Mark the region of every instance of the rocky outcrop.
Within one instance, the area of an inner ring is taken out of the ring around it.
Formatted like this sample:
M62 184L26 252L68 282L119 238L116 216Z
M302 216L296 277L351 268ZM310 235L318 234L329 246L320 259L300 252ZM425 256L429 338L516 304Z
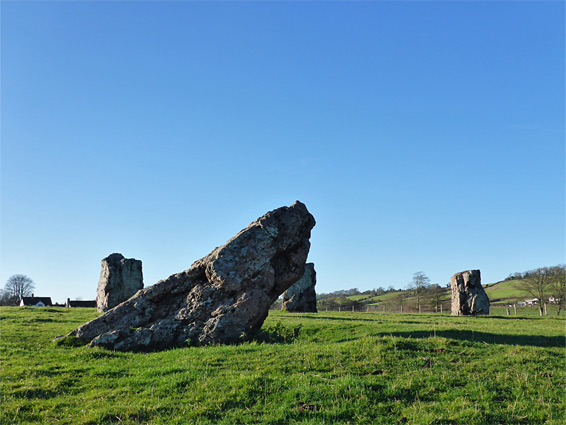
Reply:
M286 310L290 312L317 312L315 287L316 283L316 274L313 263L307 263L305 266L305 271L300 280L284 292L282 300L282 310Z
M105 258L101 262L101 272L97 290L96 304L98 312L104 312L109 310L132 297L138 290L143 289L143 284L142 261L134 259L126 259L122 254L114 253Z
M450 280L450 284L452 293L451 315L476 315L489 314L490 303L489 299L482 286L481 281L480 270L468 270L453 275Z
M273 302L303 275L306 260L310 246L310 232L316 222L304 204L297 201L291 207L281 207L266 214L252 223L226 243L195 263L187 270L172 276L136 293L132 298L90 322L79 327L68 335L89 342L91 346L101 346L116 350L151 350L195 344L226 343L238 341L244 332L248 333L261 327Z

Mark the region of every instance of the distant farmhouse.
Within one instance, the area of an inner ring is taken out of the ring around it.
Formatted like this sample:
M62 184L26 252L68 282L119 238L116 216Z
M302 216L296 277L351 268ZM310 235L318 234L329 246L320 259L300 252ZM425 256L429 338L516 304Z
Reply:
M65 306L69 308L96 308L97 304L95 300L91 301L75 300L71 300L68 298Z
M53 305L50 297L35 297L32 293L32 297L22 297L20 304L21 307L25 306L38 307L48 307Z
M96 301L71 300L68 298L65 305L52 303L51 297L34 297L33 293L31 297L22 297L19 306L22 307L26 306L31 307L48 307L55 306L73 308L96 308Z

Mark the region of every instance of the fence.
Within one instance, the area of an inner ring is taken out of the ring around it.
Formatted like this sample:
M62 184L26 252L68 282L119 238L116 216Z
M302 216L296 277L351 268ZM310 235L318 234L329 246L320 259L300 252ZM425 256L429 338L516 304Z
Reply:
M417 313L428 314L451 314L451 309L449 304L440 304L438 308L422 305L419 312L418 307L411 305L393 305L389 304L358 306L326 306L320 302L317 308L319 313L324 312L364 313L400 313L413 314ZM521 306L514 304L509 306L501 305L492 305L490 309L490 315L515 317L514 316L524 317L528 316L532 317L540 315L538 306ZM556 316L558 313L558 306L554 304L543 304L543 315L548 316ZM281 310L281 303L275 303L270 310Z

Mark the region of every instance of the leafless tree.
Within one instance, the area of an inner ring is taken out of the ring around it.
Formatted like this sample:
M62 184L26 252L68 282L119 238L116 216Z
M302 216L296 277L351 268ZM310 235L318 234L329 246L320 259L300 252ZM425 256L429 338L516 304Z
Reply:
M442 288L439 284L434 284L429 287L427 292L427 296L429 297L432 307L433 307L437 313L440 305L447 300L448 292L449 292L447 288Z
M558 310L557 315L560 315L561 310L565 307L566 301L566 265L562 264L551 268L553 276L552 277L553 283L551 288L551 292L556 301L558 305Z
M552 274L548 267L542 267L525 273L528 277L521 280L516 283L516 287L527 294L538 300L539 314L543 316L543 304L546 302L551 291L551 287L553 283Z
M417 300L417 309L420 313L421 300L425 295L427 290L430 286L430 279L426 274L421 271L414 273L413 278L408 287L416 298Z
M17 274L12 276L7 280L2 293L2 302L11 305L17 305L21 298L25 296L31 296L35 287L34 281L25 275Z
M403 312L405 303L407 297L407 293L405 291L401 291L396 294L392 297L391 302L393 305L397 305L401 308L401 312Z

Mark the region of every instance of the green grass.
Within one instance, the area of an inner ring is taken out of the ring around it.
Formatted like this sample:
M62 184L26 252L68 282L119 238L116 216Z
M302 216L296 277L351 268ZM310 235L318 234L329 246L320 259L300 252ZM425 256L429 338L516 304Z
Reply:
M485 285L484 288L492 304L499 304L512 303L532 298L532 296L525 293L518 286L521 282L517 280L512 280L508 281L503 281L491 284ZM390 292L377 296L367 295L363 295L347 296L347 298L352 300L361 301L365 304L369 304L372 305L390 301L400 294L400 292ZM410 304L416 302L416 298L410 294L411 291L406 291L406 302ZM447 296L449 299L449 292Z
M517 307L516 314L513 308L509 308L510 317L536 317L540 315L538 306L529 306L527 307ZM490 315L497 315L506 316L507 312L506 307L502 306L495 306L490 308ZM547 315L553 317L557 316L558 309L558 305L547 305ZM566 311L562 310L561 315L565 315Z
M486 293L490 299L491 303L502 303L507 302L511 303L522 300L532 298L532 296L526 294L515 286L520 281L514 280L506 281L495 283L484 289Z
M379 295L359 295L347 296L348 299L356 301L363 301L364 304L371 304L369 305L377 304L388 301L395 297L400 292L389 292Z
M565 420L566 403L564 389L566 383L565 320L554 317L453 317L442 315L347 313L293 314L277 311L271 312L263 336L284 336L287 343L260 343L256 341L226 346L191 347L152 353L119 353L97 348L60 346L51 342L54 336L68 332L96 315L93 310L77 309L0 308L0 391L1 397L0 424L228 424L247 423L280 424L394 424L562 424Z

